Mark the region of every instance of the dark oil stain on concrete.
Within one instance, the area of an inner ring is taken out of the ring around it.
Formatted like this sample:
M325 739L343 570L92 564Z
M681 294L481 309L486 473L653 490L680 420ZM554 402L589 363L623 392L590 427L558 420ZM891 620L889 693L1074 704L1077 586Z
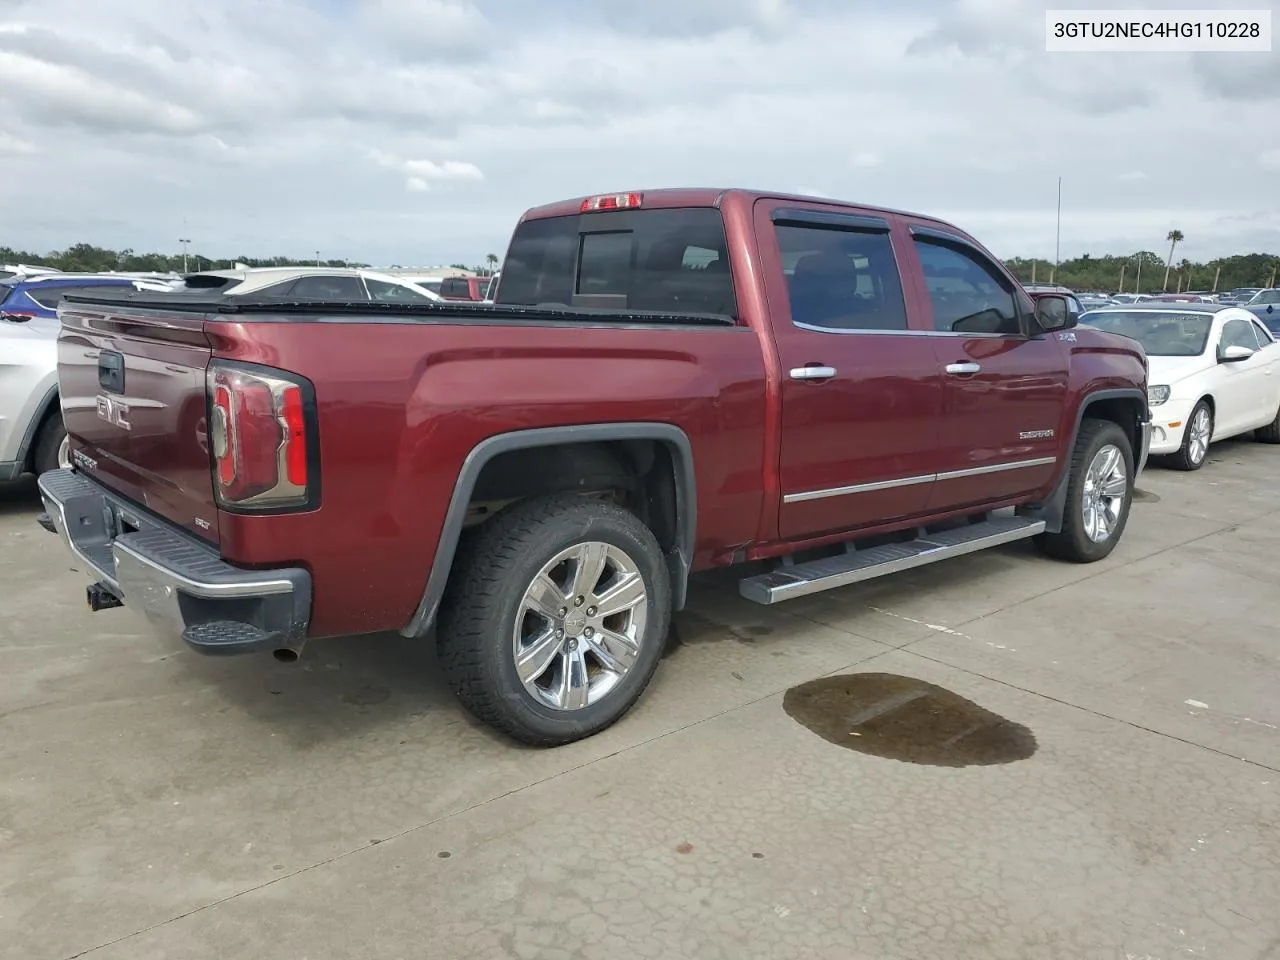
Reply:
M694 613L683 611L672 618L662 656L669 657L676 653L681 647L715 643L730 639L742 644L754 644L758 638L771 635L775 628L762 624L740 626L720 624Z
M675 851L680 854L688 854L692 852L694 848L693 845L687 842L682 842L675 847Z
M1161 501L1161 497L1152 492L1135 488L1133 492L1132 498L1134 502L1142 502L1157 503Z
M1036 738L1027 727L1001 717L956 694L916 678L878 673L865 673L822 678L787 690L782 704L787 715L832 744L869 755L911 763L949 767L1002 764L1029 758L1037 748Z

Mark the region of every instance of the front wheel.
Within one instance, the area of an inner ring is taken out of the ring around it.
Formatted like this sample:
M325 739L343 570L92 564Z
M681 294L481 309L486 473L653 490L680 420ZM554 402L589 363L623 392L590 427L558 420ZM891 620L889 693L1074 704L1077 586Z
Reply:
M1171 457L1170 464L1177 469L1185 471L1199 470L1205 463L1213 432L1213 412L1208 402L1202 399L1196 405L1186 423L1183 440L1180 449Z
M1072 456L1062 528L1059 532L1036 537L1037 545L1049 556L1074 562L1086 563L1101 560L1110 554L1122 535L1129 515L1135 478L1132 444L1128 435L1120 426L1111 421L1086 419L1081 425Z
M554 495L519 503L484 526L458 559L441 613L439 650L444 672L463 705L478 718L522 742L540 746L560 745L589 736L616 722L640 697L658 665L670 619L671 585L659 545L650 530L633 514L613 504L571 495Z

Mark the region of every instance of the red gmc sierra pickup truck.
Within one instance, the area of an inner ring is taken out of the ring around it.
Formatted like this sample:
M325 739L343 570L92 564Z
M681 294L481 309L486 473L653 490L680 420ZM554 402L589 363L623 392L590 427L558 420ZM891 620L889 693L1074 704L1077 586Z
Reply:
M658 663L672 610L681 608L691 572L758 560L739 585L744 598L767 604L1032 536L1052 557L1085 563L1106 557L1123 533L1149 436L1145 355L1133 340L1076 326L1061 297L1033 302L996 259L962 230L928 217L834 201L736 190L661 190L576 199L528 211L511 239L495 304L377 304L221 297L208 291L69 298L60 307L59 390L74 466L41 475L42 520L93 572L91 607L135 606L207 654L264 650L295 660L307 638L391 630L435 641L450 684L472 713L523 742L550 745L585 737L616 721L641 695Z

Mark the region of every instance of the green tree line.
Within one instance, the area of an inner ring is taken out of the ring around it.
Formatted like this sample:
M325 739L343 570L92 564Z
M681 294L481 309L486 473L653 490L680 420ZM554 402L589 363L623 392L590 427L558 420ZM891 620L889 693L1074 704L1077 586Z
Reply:
M1044 259L1011 258L1005 264L1021 282L1057 283L1079 291L1120 292L1122 279L1124 292L1159 292L1165 289L1166 260L1150 250L1125 256L1110 255L1095 257L1088 254L1060 262L1055 269L1052 262ZM1280 257L1260 252L1215 259L1204 263L1182 259L1169 265L1167 290L1227 291L1240 287L1260 287L1272 285L1276 282Z
M61 250L42 254L0 246L0 263L17 263L52 267L68 272L103 272L108 271L170 273L184 270L184 256L155 253L137 253L131 249L115 250L82 243ZM188 271L231 268L237 262L253 267L288 266L304 266L317 264L316 258L293 258L281 256L263 258L244 256L225 258L208 257L198 252L192 252L185 257ZM331 267L368 267L368 264L338 259L320 260L321 265Z

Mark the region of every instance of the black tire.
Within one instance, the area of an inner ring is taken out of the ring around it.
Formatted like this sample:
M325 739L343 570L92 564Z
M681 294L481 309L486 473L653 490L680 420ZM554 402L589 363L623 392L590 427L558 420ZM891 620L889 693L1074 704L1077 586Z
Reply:
M1062 560L1081 563L1097 562L1108 556L1122 537L1132 504L1135 480L1132 444L1126 432L1113 421L1086 419L1082 422L1073 451L1061 532L1042 534L1035 538L1037 546L1047 555ZM1085 528L1084 501L1087 472L1097 456L1108 444L1118 448L1123 459L1126 479L1124 498L1109 536L1099 542L1089 536Z
M1212 442L1214 423L1213 406L1205 399L1200 399L1186 420L1182 443L1178 451L1170 456L1168 462L1172 468L1183 471L1194 471L1200 469L1208 459L1208 443ZM1202 411L1208 416L1209 436L1204 452L1197 459L1192 450L1192 425Z
M56 413L46 420L38 436L32 460L32 466L36 475L59 468L58 456L59 449L68 435L60 415Z
M521 502L491 520L460 550L441 609L438 650L445 676L464 706L479 719L521 742L536 746L555 746L588 737L612 725L632 707L646 688L660 660L671 614L671 583L661 550L652 532L632 513L615 505L570 494L555 494ZM516 620L526 590L543 567L562 551L586 542L601 542L619 548L636 568L645 585L645 623L633 665L598 702L564 711L541 701L525 687L517 673L513 645Z
M1280 410L1278 410L1275 418L1268 424L1255 430L1254 435L1257 441L1270 444L1280 444Z

